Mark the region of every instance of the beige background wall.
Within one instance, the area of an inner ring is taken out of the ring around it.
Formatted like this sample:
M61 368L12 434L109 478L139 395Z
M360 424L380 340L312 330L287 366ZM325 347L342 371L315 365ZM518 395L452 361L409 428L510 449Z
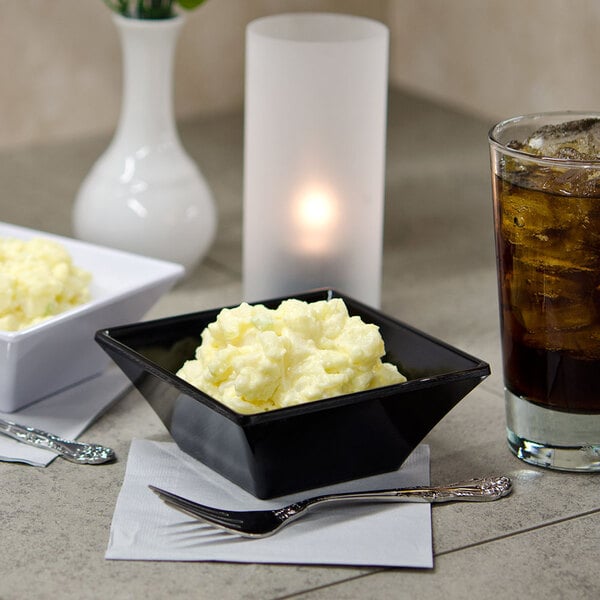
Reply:
M600 110L600 79L597 74L600 57L600 2L596 0L390 0L387 4L386 20L392 31L391 56L391 80L395 83L493 119L546 110Z
M177 116L183 118L202 113L221 112L239 108L243 102L244 31L247 21L264 14L302 10L336 11L369 16L385 22L391 31L390 83L492 119L520 113L567 108L600 109L600 79L595 76L600 49L600 2L594 0L210 0L190 15L177 50L175 98ZM110 13L101 0L0 0L0 146L39 143L114 130L118 114L120 98L120 46Z

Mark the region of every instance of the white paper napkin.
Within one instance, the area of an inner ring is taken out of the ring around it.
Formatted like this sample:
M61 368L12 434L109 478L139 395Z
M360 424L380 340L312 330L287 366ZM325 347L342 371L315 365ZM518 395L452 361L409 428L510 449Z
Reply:
M221 561L259 563L323 564L431 568L433 564L430 505L380 503L342 504L318 509L269 538L248 539L217 530L165 505L147 486L151 484L199 502L223 508L246 509L281 506L296 499L332 491L347 491L419 485L427 485L429 481L429 447L420 445L398 471L272 500L259 500L183 452L173 443L133 440L130 450L124 482L114 511L106 559L189 561Z
M0 418L31 427L35 427L67 439L76 439L95 419L128 390L131 384L122 372L115 367L111 367L105 372L13 413L0 413ZM40 467L46 466L58 456L51 451L26 445L0 434L0 461L21 462ZM103 443L97 440L89 440L98 443Z

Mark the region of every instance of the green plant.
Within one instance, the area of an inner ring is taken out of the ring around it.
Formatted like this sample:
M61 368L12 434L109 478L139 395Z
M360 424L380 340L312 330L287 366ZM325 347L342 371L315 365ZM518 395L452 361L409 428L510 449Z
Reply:
M113 11L125 17L141 19L167 19L176 16L175 7L177 5L186 10L193 10L202 4L206 0L104 0L105 4Z

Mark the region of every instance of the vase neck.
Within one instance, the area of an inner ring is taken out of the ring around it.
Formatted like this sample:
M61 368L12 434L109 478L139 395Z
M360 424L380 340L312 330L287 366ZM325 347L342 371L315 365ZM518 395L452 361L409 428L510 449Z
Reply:
M167 144L178 140L173 107L173 70L175 49L179 32L184 21L183 17L156 21L146 21L115 16L115 20L120 34L123 57L123 94L120 118L114 142L132 143L142 146L146 144Z

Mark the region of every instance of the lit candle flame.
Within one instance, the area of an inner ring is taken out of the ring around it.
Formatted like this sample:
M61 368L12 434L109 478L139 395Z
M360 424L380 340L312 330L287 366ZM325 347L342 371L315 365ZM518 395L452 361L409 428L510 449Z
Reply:
M331 225L334 220L335 212L331 198L323 192L316 191L310 193L303 197L299 203L297 214L301 225L306 228L311 230L324 229Z
M304 251L317 253L322 253L333 245L332 237L338 218L338 207L334 196L320 189L312 189L307 192L300 194L295 204L294 219L298 235L298 242Z

